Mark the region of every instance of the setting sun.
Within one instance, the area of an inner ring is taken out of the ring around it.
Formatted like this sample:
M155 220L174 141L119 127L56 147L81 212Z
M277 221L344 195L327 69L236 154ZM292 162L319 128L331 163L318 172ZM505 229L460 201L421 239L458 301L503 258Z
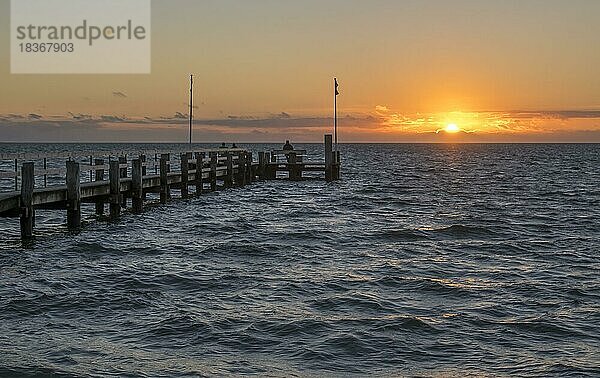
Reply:
M445 127L444 131L448 132L449 133L456 133L460 131L460 128L455 124L449 124Z

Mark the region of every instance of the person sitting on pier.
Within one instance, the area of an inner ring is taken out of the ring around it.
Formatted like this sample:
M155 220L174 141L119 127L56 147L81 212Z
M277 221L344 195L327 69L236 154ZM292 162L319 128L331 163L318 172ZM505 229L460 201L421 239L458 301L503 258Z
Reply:
M289 140L286 140L286 142L282 149L284 151L293 151L294 149L293 145L291 145Z
M286 140L286 142L282 149L284 151L285 157L288 163L290 162L290 157L289 152L294 150L294 148L291 144L289 140Z
M223 142L221 146L219 148L223 149L227 149L229 147L227 147L225 142Z

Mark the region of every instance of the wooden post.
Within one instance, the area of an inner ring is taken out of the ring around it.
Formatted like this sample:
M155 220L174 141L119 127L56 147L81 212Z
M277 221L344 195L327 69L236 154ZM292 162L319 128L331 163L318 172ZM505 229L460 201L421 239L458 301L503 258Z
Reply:
M94 180L94 172L95 171L91 170L89 172L89 182L95 181ZM93 164L93 156L90 155L89 158L89 165L92 166Z
M212 191L216 191L217 189L217 168L218 160L217 153L215 152L210 152L210 160L211 158L210 165L211 170L210 173L210 190Z
M233 178L234 174L233 169L234 171L233 164L233 155L230 151L226 154L227 158L227 168L225 180L224 180L226 189L227 188L231 188L233 185Z
M132 203L132 207L133 213L138 214L143 211L143 178L142 163L141 159L134 159L132 162L132 180L131 185Z
M266 164L266 152L262 151L258 153L259 165L258 172L258 176L260 180L264 180L265 178Z
M142 165L142 180L143 178L143 177L147 176L147 168L146 163L147 159L145 154L141 154L139 158ZM146 194L142 189L142 200L146 200Z
M238 152L234 152L234 166L236 160L237 164L237 173L234 174L234 185L235 187L239 187L241 186L242 178L242 159L241 152L237 151Z
M66 180L67 188L67 225L69 230L75 230L81 227L81 201L80 178L80 166L78 162L72 161L67 161L67 168Z
M15 159L14 162L14 179L15 191L19 190L18 189L18 159Z
M333 179L333 146L332 148L333 140L332 135L328 134L324 137L325 149L325 178L327 182L331 182Z
M272 155L275 155L270 152L266 152L265 175L265 179L270 180L272 180L276 178L276 174L275 163L272 163Z
M123 168L120 168L120 178L127 178L128 172L128 171L127 167ZM127 195L123 193L122 198L122 208L127 208ZM127 164L127 157L123 156L118 158L119 159L119 163L120 165Z
M288 164L289 170L289 176L290 180L296 181L300 179L299 171L297 163L297 156L296 152L290 152L289 155L289 166Z
M48 176L46 170L47 172L47 158L44 158L43 160L44 178L44 188L46 188L48 183L48 179L47 181Z
M95 213L100 216L104 214L104 202L100 199L99 201L95 203ZM95 172L95 180L96 182L105 180L104 179L104 168L100 169L96 169ZM99 166L105 165L104 164L104 160L102 159L95 159L94 161L94 165Z
M246 184L246 155L243 151L239 153L239 159L238 164L239 176L240 180L238 185L243 188Z
M147 174L147 168L146 163L147 159L145 154L141 154L139 157L140 161L142 164L142 176L146 176Z
M110 217L113 221L119 217L121 209L120 186L120 176L119 161L110 161L109 172L110 194Z
M189 156L186 152L180 155L181 173L181 195L182 199L187 199L189 196L188 186L189 176Z
M168 174L171 173L171 164L170 159L171 155L172 154L168 153L164 155L168 156L167 157L167 180L168 178ZM167 200L171 200L172 198L171 188L169 184L168 186L167 195Z
M201 195L203 191L203 171L205 154L206 153L203 152L199 153L195 153L196 163L196 179L195 183L196 189L196 195Z
M341 153L339 150L335 152L335 164L333 170L333 179L335 180L339 180L340 178L341 158Z
M246 167L247 177L247 183L250 184L255 180L254 177L252 169L253 159L253 153L249 150L246 154L247 158L246 163L247 163Z
M32 238L33 234L34 220L35 215L33 205L33 195L35 183L34 168L34 162L27 162L22 165L21 170L21 191L20 204L21 210L20 219L21 239L26 240Z
M160 203L165 204L170 196L170 189L168 185L168 166L169 154L162 154L160 160Z
M125 168L120 167L120 178L127 178L127 174L128 174L126 166ZM118 160L120 165L127 164L127 158L124 156L122 156L118 158Z

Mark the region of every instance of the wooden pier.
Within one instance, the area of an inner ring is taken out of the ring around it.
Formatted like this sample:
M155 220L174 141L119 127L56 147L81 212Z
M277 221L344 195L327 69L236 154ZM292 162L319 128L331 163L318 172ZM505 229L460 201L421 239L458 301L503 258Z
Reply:
M305 172L323 172L325 181L339 180L341 163L339 151L332 151L332 135L325 135L325 162L310 161L304 150L258 152L258 160L254 161L252 152L242 149L205 149L193 151L142 151L135 155L108 151L59 154L0 154L0 160L14 161L15 172L0 171L0 178L15 180L15 191L0 193L0 217L20 218L21 237L28 240L34 236L35 210L66 210L66 224L71 231L81 228L82 204L94 204L95 214L116 221L124 209L130 209L133 214L141 213L148 202L147 195L151 193L157 194L159 202L163 204L172 199L171 190L178 190L182 199L209 192L236 187L243 187L258 180L270 180L284 178L291 180L303 180ZM48 185L48 175L64 174L64 185ZM65 168L47 168L47 161L51 159L67 159ZM36 189L36 182L43 182L43 187ZM85 164L75 159L85 156ZM40 170L36 166L36 162L44 165ZM104 213L108 205L108 214ZM170 169L173 164L177 169Z

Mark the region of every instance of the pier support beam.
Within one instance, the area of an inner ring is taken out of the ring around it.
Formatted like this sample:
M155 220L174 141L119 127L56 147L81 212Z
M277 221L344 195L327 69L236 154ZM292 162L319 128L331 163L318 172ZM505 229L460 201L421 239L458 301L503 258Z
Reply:
M210 190L212 191L216 191L217 189L217 168L218 160L217 153L215 152L211 152L209 156L210 156Z
M327 182L331 182L334 178L333 173L333 144L332 139L333 141L332 135L328 134L324 136L325 150L325 178Z
M170 189L168 183L168 168L169 154L162 154L160 160L160 203L165 204L170 196Z
M301 180L302 174L298 166L297 155L295 152L290 152L289 155L289 176L290 180L295 181Z
M128 174L128 170L127 167L121 167L120 170L120 178L127 178ZM127 208L127 195L124 193L122 196L122 208L125 209ZM119 157L119 164L122 165L127 165L127 157L125 156L121 156L123 157Z
M233 165L234 167L233 160L233 154L229 152L226 155L227 159L226 163L227 165L227 169L224 184L226 188L231 188L233 185L234 174L233 169L234 171Z
M109 168L110 197L110 216L111 220L116 220L120 215L121 208L120 183L120 178L119 161L111 161Z
M132 162L132 181L131 185L132 205L132 209L134 214L140 214L143 210L143 178L142 163L140 159L134 159Z
M264 180L265 179L266 167L266 152L262 151L258 153L258 159L259 165L257 175L260 180Z
M247 173L246 180L247 184L250 184L255 180L254 177L252 169L253 157L253 153L249 150L246 154L246 175Z
M147 160L146 155L142 154L139 158L142 165L142 178L147 175L147 169L146 162ZM142 189L142 200L146 200L146 194Z
M195 153L196 163L196 178L195 183L196 191L196 195L201 195L204 189L203 188L204 183L203 178L203 171L205 154L206 153L203 152L199 153Z
M333 180L339 180L340 178L341 157L341 155L340 151L336 151L334 152L335 160L333 170Z
M20 222L21 237L23 240L27 240L33 237L34 219L35 215L33 205L32 205L35 182L34 171L34 162L27 162L22 165L21 170L21 190L20 205L21 209Z
M189 195L188 185L189 177L189 157L188 153L184 153L180 155L181 175L181 195L182 199L188 199Z
M104 214L104 203L101 199L95 203L95 214L99 216L105 215ZM102 169L96 169L95 172L95 182L104 181L104 175L105 171L103 167ZM104 164L104 160L102 159L95 159L94 161L94 165L97 166L103 166Z
M66 180L67 188L67 227L71 230L78 230L81 226L81 200L80 177L80 166L78 162L72 161L67 161L67 168Z
M243 187L247 185L247 155L243 150L240 154L240 161L239 165L240 169L240 178L241 178L240 182L240 186Z

